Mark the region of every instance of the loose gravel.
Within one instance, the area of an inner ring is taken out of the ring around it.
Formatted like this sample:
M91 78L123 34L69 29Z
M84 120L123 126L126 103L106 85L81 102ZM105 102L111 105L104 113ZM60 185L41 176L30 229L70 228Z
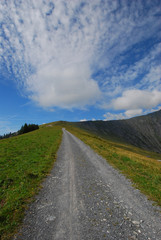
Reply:
M63 138L58 154L56 163L50 175L45 181L42 189L34 202L26 213L22 228L14 238L16 240L104 240L157 240L161 240L161 208L152 206L152 202L148 201L146 197L133 187L130 181L126 179L123 175L109 165L106 160L99 156L88 146L64 129Z

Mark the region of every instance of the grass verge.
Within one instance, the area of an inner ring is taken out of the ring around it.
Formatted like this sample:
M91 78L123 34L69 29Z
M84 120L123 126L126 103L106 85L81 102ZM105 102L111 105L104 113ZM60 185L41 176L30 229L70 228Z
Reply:
M60 126L43 126L38 130L25 134L7 139L0 140L0 239L5 240L11 239L17 228L21 222L23 218L25 209L26 209L28 204L33 200L33 196L37 193L40 188L41 183L45 176L47 176L52 167L54 162L56 158L56 153L58 149L59 145L61 141L62 131Z
M66 124L66 129L72 133L92 148L100 155L104 157L112 166L120 170L123 174L127 176L127 178L132 179L133 185L146 195L147 195L149 199L154 201L161 206L161 162L157 161L161 158L161 154L153 153L154 152L145 151L139 148L119 142L113 142L109 140L101 138L95 135L81 129L74 127L71 125Z

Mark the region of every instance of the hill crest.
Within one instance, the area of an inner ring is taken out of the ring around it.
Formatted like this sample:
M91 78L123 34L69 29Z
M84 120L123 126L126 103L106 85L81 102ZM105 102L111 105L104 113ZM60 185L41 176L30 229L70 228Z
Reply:
M142 116L135 117L130 119L119 120L101 121L94 121L78 122L74 124L79 127L94 133L102 137L107 138L119 139L120 140L131 144L144 149L156 152L161 153L161 110Z

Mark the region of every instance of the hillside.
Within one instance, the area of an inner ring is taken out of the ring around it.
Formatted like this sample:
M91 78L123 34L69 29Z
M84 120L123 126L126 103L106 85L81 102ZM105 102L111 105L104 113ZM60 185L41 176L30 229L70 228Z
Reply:
M161 153L161 110L144 116L135 117L130 119L124 120L102 121L91 121L75 123L76 126L94 133L100 136L108 139L110 138L128 143L144 149L156 152Z
M5 139L0 140L0 240L11 240L15 230L19 225L24 215L24 212L28 204L33 200L33 196L37 193L40 188L40 185L42 181L49 173L56 159L56 153L58 149L59 145L61 141L62 132L61 127L57 126L53 127L49 127L44 125L37 130L31 132Z
M62 139L62 128L65 128L91 147L96 152L103 157L113 166L118 169L130 179L135 185L140 190L159 205L161 205L160 181L161 177L160 163L161 155L153 152L146 151L131 145L124 144L123 141L113 141L113 138L108 134L106 134L106 138L111 138L108 140L99 137L99 124L103 130L102 123L104 122L97 121L98 125L94 127L93 122L89 122L89 126L93 127L93 131L98 132L97 136L91 133L75 127L70 123L61 121L59 122L54 122L42 125L38 130L9 138L0 140L0 165L1 169L0 180L0 239L10 240L24 217L24 212L28 205L33 200L33 196L39 191L41 183L43 180L49 173L56 159L57 154L56 154Z
M50 174L43 183L43 187L36 197L36 201L30 205L25 217L21 230L17 236L14 236L14 240L28 240L32 239L53 240L67 240L114 239L122 240L129 239L134 240L160 239L160 224L161 212L159 215L159 207L152 206L150 201L149 203L146 197L134 188L134 183L148 193L148 196L154 198L159 202L161 190L161 184L159 180L161 176L161 167L159 162L137 154L129 154L125 151L117 152L120 150L111 146L108 140L104 140L79 129L68 127L82 138L91 143L95 150L97 145L99 151L102 149L101 153L106 156L107 161L99 156L87 145L74 135L63 128L63 134L62 143L57 154L57 160ZM133 180L133 184L121 174L126 172L130 173ZM117 171L107 162L111 161L115 166L119 166L120 171Z

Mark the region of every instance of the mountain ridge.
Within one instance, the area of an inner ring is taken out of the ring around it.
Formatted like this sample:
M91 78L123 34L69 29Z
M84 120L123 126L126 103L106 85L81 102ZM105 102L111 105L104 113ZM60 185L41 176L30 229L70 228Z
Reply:
M92 121L78 122L74 123L76 126L94 133L101 137L108 138L118 139L122 141L133 145L144 149L156 152L161 153L161 110L155 112L147 114L148 115L139 116L129 119L120 120L100 121L102 120L96 121Z

